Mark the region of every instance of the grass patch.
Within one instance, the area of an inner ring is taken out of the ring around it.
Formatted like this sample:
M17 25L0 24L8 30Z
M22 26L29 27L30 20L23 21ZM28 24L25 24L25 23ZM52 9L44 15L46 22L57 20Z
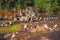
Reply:
M1 30L0 30L0 33L8 33L8 32L15 32L18 31L18 28L25 24L26 23L15 24L7 27L0 27ZM7 28L10 28L10 29L7 29ZM3 29L5 29L4 31ZM4 28L2 29L2 28ZM6 28L6 29L5 28Z

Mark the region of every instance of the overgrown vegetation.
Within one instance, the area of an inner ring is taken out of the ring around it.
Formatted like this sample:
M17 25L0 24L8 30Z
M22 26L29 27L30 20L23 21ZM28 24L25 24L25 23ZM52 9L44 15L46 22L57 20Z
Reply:
M19 10L23 8L25 8L29 6L31 6L34 7L36 11L38 11L38 12L47 12L47 14L53 14L52 12L57 13L58 12L59 14L60 8L59 9L60 5L59 5L60 3L59 3L59 0L0 0L0 10L9 11L14 9L14 10ZM51 13L50 13L51 12Z

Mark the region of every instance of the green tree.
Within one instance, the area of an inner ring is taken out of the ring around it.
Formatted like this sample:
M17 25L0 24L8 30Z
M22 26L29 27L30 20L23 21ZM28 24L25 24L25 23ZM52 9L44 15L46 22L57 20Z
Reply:
M40 7L41 9L42 7L42 11L44 11L44 9L50 9L51 7L50 2L52 1L50 0L46 1L48 0L35 0L35 7L38 11Z
M46 11L47 12L46 15L48 15L55 14L53 12L54 10L58 11L59 8L57 0L55 0L53 3L52 1L54 0L36 0L35 1L35 8L37 11L41 10L42 12ZM52 2L52 4L50 3Z

